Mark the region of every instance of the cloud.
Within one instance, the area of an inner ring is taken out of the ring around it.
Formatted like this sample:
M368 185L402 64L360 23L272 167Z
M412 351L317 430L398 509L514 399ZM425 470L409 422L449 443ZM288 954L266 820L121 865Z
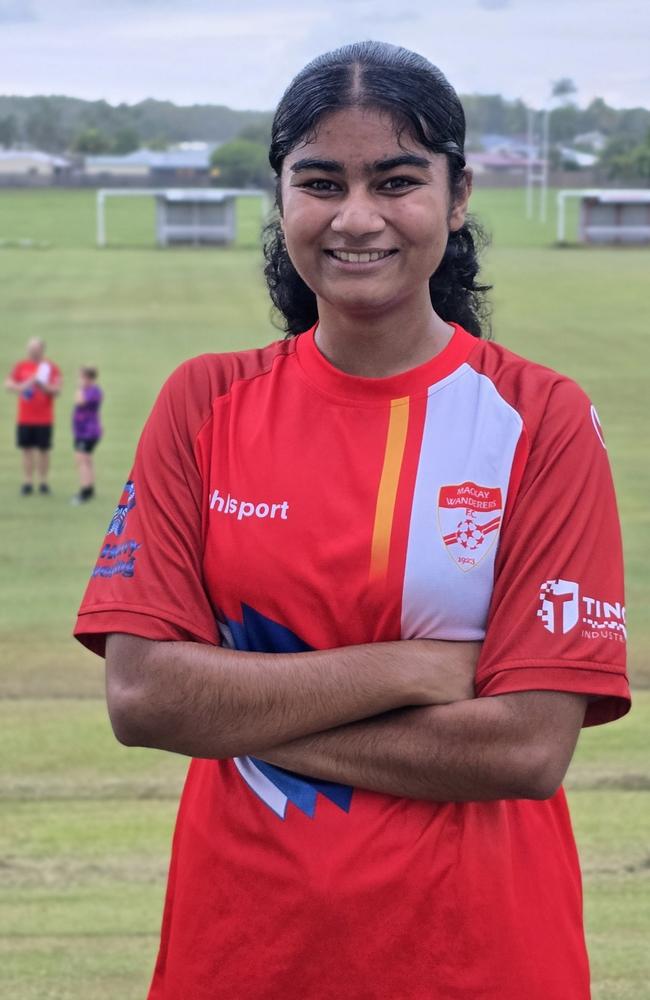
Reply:
M35 21L37 17L33 7L32 0L0 0L0 23L5 24L17 24Z
M148 96L173 99L180 103L213 102L240 108L268 108L277 101L291 77L316 55L350 42L371 38L415 49L440 67L460 93L500 93L509 98L522 97L540 107L548 97L551 81L567 75L577 81L581 104L600 94L617 106L650 105L647 51L650 17L649 0L589 0L589 17L585 17L585 0L455 0L454 4L424 0L405 0L405 10L396 15L395 0L328 0L328 4L297 4L291 0L113 0L0 0L0 93L67 93L75 96L133 102Z

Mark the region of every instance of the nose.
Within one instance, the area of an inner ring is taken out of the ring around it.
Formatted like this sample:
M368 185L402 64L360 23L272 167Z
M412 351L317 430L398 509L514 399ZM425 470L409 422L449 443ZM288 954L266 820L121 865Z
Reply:
M373 198L366 190L349 191L340 205L337 212L331 223L332 232L357 238L366 235L372 235L382 232L387 225Z

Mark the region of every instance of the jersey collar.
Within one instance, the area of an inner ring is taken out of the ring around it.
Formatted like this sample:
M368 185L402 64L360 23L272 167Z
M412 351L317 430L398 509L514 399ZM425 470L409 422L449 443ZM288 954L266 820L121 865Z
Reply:
M423 364L405 372L385 378L367 378L348 374L335 367L322 355L315 342L316 325L297 337L296 352L299 363L308 380L329 394L350 400L380 402L401 397L426 394L433 385L449 376L464 363L478 340L457 324L449 323L455 329L452 337L442 351Z

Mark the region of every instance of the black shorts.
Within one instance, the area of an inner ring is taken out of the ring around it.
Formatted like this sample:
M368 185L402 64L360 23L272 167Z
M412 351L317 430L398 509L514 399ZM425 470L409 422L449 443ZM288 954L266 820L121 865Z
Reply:
M85 439L77 438L74 441L74 450L80 452L88 454L93 452L100 438Z
M16 447L23 449L36 449L44 451L49 450L52 446L52 437L53 429L52 425L18 424L16 428Z

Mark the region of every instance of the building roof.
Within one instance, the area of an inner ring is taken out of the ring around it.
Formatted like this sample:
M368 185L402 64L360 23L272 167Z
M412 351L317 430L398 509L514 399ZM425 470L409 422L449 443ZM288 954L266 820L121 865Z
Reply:
M469 166L473 166L480 167L486 170L500 170L521 169L526 167L529 161L528 157L512 153L498 152L467 152L467 161ZM532 161L537 165L543 161L536 158Z
M16 149L9 149L7 150L0 150L0 159L5 160L26 159L34 161L36 163L46 164L55 167L64 167L70 165L68 160L48 153L36 150Z
M214 145L201 149L175 149L164 151L158 151L142 148L121 156L86 156L86 164L95 167L143 166L152 169L166 169L170 170L187 169L208 169L210 165L210 155Z
M569 147L562 146L559 151L564 163L573 163L577 167L583 169L587 169L595 166L598 161L598 157L595 154L582 151Z

